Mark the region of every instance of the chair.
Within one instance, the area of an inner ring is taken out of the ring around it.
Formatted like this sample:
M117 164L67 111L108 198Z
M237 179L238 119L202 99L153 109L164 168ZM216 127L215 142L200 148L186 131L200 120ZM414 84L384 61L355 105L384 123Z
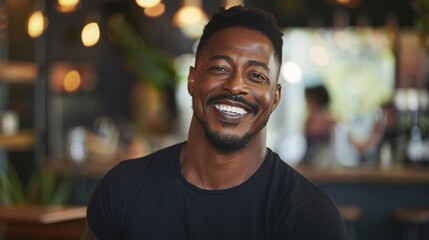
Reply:
M397 208L393 210L392 216L393 220L401 226L401 232L402 240L421 240L421 231L424 226L429 226L429 208Z
M361 215L361 210L359 207L355 206L339 206L338 209L342 218L344 221L346 225L347 231L349 238L349 240L356 240L357 238L355 223L360 219Z

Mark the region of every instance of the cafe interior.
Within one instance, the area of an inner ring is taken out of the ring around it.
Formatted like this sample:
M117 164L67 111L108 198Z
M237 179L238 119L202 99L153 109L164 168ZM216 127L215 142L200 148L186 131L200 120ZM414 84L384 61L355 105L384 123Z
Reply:
M192 115L191 98L187 91L187 74L195 59L195 50L205 23L218 8L239 5L262 8L274 14L284 34L283 59L279 80L282 85L282 101L267 123L267 146L279 154L284 161L328 193L336 203L344 220L351 240L429 239L429 0L182 0L178 1L156 0L0 0L0 239L79 239L85 224L86 206L97 183L106 172L121 161L146 155L164 147L186 140L190 119Z

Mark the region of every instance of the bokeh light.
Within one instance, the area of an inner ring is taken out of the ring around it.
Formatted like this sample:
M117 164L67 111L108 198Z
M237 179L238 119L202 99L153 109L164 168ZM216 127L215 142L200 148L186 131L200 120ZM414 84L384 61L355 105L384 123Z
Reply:
M81 36L84 46L89 47L94 46L99 41L100 35L100 30L98 25L96 22L93 22L89 23L83 28Z
M79 88L81 84L81 77L78 71L74 70L72 70L67 73L64 78L63 83L64 90L67 92L73 92L79 89Z
M145 16L152 18L155 18L161 16L165 11L165 5L162 3L160 3L156 5L156 6L148 8L145 8L144 11Z

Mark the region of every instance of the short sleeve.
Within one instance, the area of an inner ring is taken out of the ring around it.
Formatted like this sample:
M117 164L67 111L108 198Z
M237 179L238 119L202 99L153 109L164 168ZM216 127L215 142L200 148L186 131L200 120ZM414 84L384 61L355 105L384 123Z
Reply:
M120 239L121 235L120 225L121 227L119 210L120 202L120 171L121 163L108 172L99 182L93 193L87 208L87 222L90 228L99 239L107 240L110 239Z
M316 239L323 240L347 240L348 238L344 221L343 221L335 204L327 195L321 194L308 200L304 203L293 213L293 217L288 219L289 224L293 224L295 226L292 234L287 236L280 237L279 239L308 240L312 240ZM287 224L285 221L283 224Z

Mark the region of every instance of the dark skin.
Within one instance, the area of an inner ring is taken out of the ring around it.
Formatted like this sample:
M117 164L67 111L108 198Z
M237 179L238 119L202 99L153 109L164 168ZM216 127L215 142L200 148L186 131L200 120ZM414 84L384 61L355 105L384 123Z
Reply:
M241 27L231 27L219 31L215 33L197 57L195 67L191 67L188 79L188 91L192 97L194 113L191 122L187 142L180 154L181 172L187 181L200 188L210 190L228 189L239 185L251 177L257 170L264 160L267 153L266 142L266 129L265 125L270 115L279 104L281 95L281 86L277 83L277 79L280 66L274 55L274 49L271 41L260 32ZM233 151L223 151L211 143L207 138L205 129L226 141L231 138L239 140L247 135L251 136L243 147ZM97 239L88 226L82 239ZM216 97L230 95L240 96L244 101Z
M199 188L211 190L218 189L225 189L237 186L247 180L260 166L266 155L266 130L265 125L270 115L280 101L280 86L277 82L277 75L279 67L274 57L274 51L271 41L264 35L258 31L235 27L225 29L215 33L197 59L195 68L191 68L188 80L188 90L193 99L193 106L194 112L188 136L188 141L181 154L182 175L191 183ZM231 153L225 153L213 147L206 137L204 128L203 121L210 131L215 132L222 136L231 136L240 138L247 134L253 134L248 143L240 150ZM209 98L224 95L241 95L249 106L240 102L227 99L222 99L213 103L207 104ZM247 113L243 114L229 114L218 110L215 105L233 106ZM257 106L258 110L251 109L253 105Z

